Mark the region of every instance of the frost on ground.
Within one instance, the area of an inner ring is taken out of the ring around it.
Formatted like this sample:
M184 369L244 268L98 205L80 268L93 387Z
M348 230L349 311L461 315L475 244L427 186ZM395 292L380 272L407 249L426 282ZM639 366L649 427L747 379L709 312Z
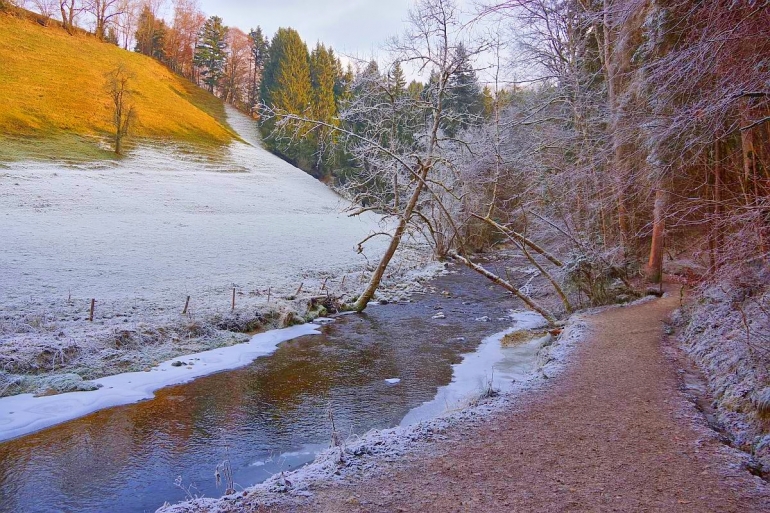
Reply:
M697 291L691 305L679 311L676 320L684 327L679 343L693 359L706 377L719 423L734 439L732 444L754 456L756 464L764 466L764 472L770 471L770 276L766 269L754 269L736 274Z
M259 507L291 502L312 495L312 486L335 480L343 481L379 471L382 465L397 463L408 453L428 447L430 443L444 439L446 431L454 426L475 424L489 420L492 414L511 409L522 393L545 384L547 379L557 375L565 368L568 355L586 336L588 328L581 316L573 316L561 334L555 341L550 339L544 340L538 354L537 370L512 384L508 390L498 394L481 391L480 396L465 407L432 419L390 429L372 431L362 436L341 442L320 453L312 463L294 471L275 475L262 483L237 493L219 499L209 498L192 498L187 502L161 507L158 513L229 512L255 510ZM503 334L499 334L498 343Z
M0 399L0 441L24 435L106 408L123 405L152 398L155 391L161 388L186 382L216 372L238 368L248 364L257 358L273 353L281 342L302 336L318 333L316 325L306 324L279 330L273 330L253 336L249 342L235 346L215 349L187 356L182 360L169 360L144 372L129 372L103 378L87 383L90 388L81 388L85 393L74 392L36 397L29 394L21 394ZM84 386L82 379L76 374L67 374L48 379L74 380L76 384Z
M86 381L121 372L144 370L169 358L249 340L243 332L288 326L325 312L326 298L354 297L384 248L384 237L368 242L362 255L356 252L357 244L371 232L383 230L376 215L346 216L347 203L331 189L259 147L254 123L231 109L230 122L245 141L208 154L174 145L141 146L123 161L79 165L38 162L9 163L0 173L0 218L3 228L0 249L0 396L26 392L62 392L92 388ZM426 264L420 244L413 243L402 250L386 280L389 297L399 298L420 287L418 270ZM88 321L91 299L96 299L93 323ZM413 283L397 289L393 285L405 279ZM189 295L187 313L181 315Z

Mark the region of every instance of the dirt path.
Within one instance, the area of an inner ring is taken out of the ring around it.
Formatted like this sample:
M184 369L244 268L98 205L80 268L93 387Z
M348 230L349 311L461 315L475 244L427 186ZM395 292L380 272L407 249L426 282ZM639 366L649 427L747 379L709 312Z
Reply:
M768 486L741 469L736 454L719 443L679 392L675 364L664 356L661 346L662 322L679 303L675 297L626 308L614 309L587 318L593 334L573 353L571 366L548 386L525 397L520 408L479 426L453 429L448 438L372 477L363 476L345 484L331 484L313 491L312 497L288 509L294 511L348 512L449 511L636 511L749 512L770 511Z

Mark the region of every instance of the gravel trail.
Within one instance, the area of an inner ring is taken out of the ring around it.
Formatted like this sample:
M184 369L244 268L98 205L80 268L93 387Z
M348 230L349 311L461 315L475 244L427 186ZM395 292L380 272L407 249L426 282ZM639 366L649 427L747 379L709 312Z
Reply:
M750 512L770 511L770 486L741 468L741 454L723 445L680 391L676 360L663 334L663 322L678 304L677 298L666 298L625 308L612 309L586 317L591 332L573 354L571 366L547 385L522 398L518 408L493 418L479 426L460 426L449 431L447 438L387 466L375 475L356 476L344 483L334 482L312 490L312 496L282 508L287 511L358 512L435 511L513 511L524 512L587 511Z

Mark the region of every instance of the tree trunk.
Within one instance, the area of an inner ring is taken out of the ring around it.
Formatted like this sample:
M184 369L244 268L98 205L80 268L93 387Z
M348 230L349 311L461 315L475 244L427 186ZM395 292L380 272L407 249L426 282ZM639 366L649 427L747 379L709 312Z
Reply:
M518 298L524 302L530 309L538 313L544 317L551 327L556 324L556 319L551 313L540 306L531 299L522 293L514 286L507 281L492 273L481 266L458 254L453 251L447 255L452 259L456 260L489 279L496 284L513 293Z
M664 247L665 215L668 199L668 194L661 185L656 191L653 214L653 228L651 246L649 258L647 266L647 275L649 280L654 283L660 283L662 279L663 251Z
M714 272L718 271L720 264L720 255L722 247L722 230L723 228L721 224L722 212L723 169L721 159L721 152L720 141L717 139L714 144L714 191L713 196L714 202L712 227L714 234Z
M546 258L552 263L558 267L563 267L563 263L538 245L526 237L501 225L488 217L482 217L476 214L472 214L472 216L488 224L513 240L530 247L532 249Z
M399 245L418 200L424 187L425 182L429 169L429 165L422 165L418 175L422 178L416 184L416 188L399 220L398 226L385 253L380 261L365 290L354 305L355 311L362 312L374 295L378 287L388 265Z

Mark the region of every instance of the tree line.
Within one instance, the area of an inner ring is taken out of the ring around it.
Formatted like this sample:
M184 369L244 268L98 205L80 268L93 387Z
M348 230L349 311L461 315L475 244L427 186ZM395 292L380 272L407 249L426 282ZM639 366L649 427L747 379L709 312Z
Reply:
M356 307L365 308L406 232L422 232L439 257L453 258L494 280L550 319L557 317L518 288L515 277L496 275L471 260L475 252L496 241L506 240L550 282L565 312L576 306L603 304L638 293L633 280L640 275L659 282L665 255L687 254L705 280L732 272L758 276L767 271L770 224L770 73L766 57L770 50L770 4L764 2L657 0L506 0L470 13L472 24L452 0L417 0L404 35L389 44L390 63L382 73L373 64L356 75L337 117L330 122L308 111L272 101L272 138L292 140L299 146L309 133L335 141L357 165L345 188L360 212L372 210L393 218L395 229L378 233L392 242ZM407 61L431 73L427 84L404 87L397 69ZM474 90L473 66L486 68L488 89L469 101L463 90Z
M195 0L173 0L168 20L164 15L167 6L164 0L16 0L17 4L35 9L47 20L59 19L63 29L73 32L80 25L88 28L100 39L151 57L257 119L261 105L270 105L297 114L308 115L331 125L338 123L339 112L361 89L352 90L352 85L358 75L364 76L368 86L395 97L407 93L417 97L427 91L428 86L417 82L406 84L400 65L381 73L375 61L343 66L333 49L319 42L310 51L295 29L281 28L269 39L258 26L247 33L235 27L227 27L219 16L205 16ZM314 176L329 181L344 181L358 166L350 154L334 143L333 131L319 129L306 134L300 145L268 137L275 127L268 119L262 126L268 148ZM457 80L464 81L465 92L457 97L457 108L474 115L481 110L481 94L473 71L468 62L467 69L457 75ZM471 118L467 116L462 120L458 119L457 127L465 127ZM405 136L408 130L401 128L398 135Z
M767 2L656 0L508 0L483 6L468 19L451 0L417 0L413 6L405 34L391 42L387 59L344 66L333 50L319 42L310 50L295 29L281 28L270 39L258 28L247 33L224 26L220 17L205 17L193 0L176 0L170 22L161 17L158 2L107 1L78 5L79 0L56 1L65 27L85 11L91 14L96 35L149 55L259 119L268 148L319 178L335 182L362 211L374 210L397 221L397 231L375 235L390 237L396 249L404 232L422 232L440 257L468 258L494 241L508 240L549 278L567 310L575 303L601 304L629 291L631 277L642 274L659 281L665 255L687 250L703 261L709 277L733 268L736 260L759 269L767 262L770 227L770 73L766 56L770 54L770 7ZM406 80L403 67L407 62L426 72L424 82ZM557 259L537 237L556 244L565 255ZM497 277L513 291L514 280ZM476 75L484 68L484 87Z

